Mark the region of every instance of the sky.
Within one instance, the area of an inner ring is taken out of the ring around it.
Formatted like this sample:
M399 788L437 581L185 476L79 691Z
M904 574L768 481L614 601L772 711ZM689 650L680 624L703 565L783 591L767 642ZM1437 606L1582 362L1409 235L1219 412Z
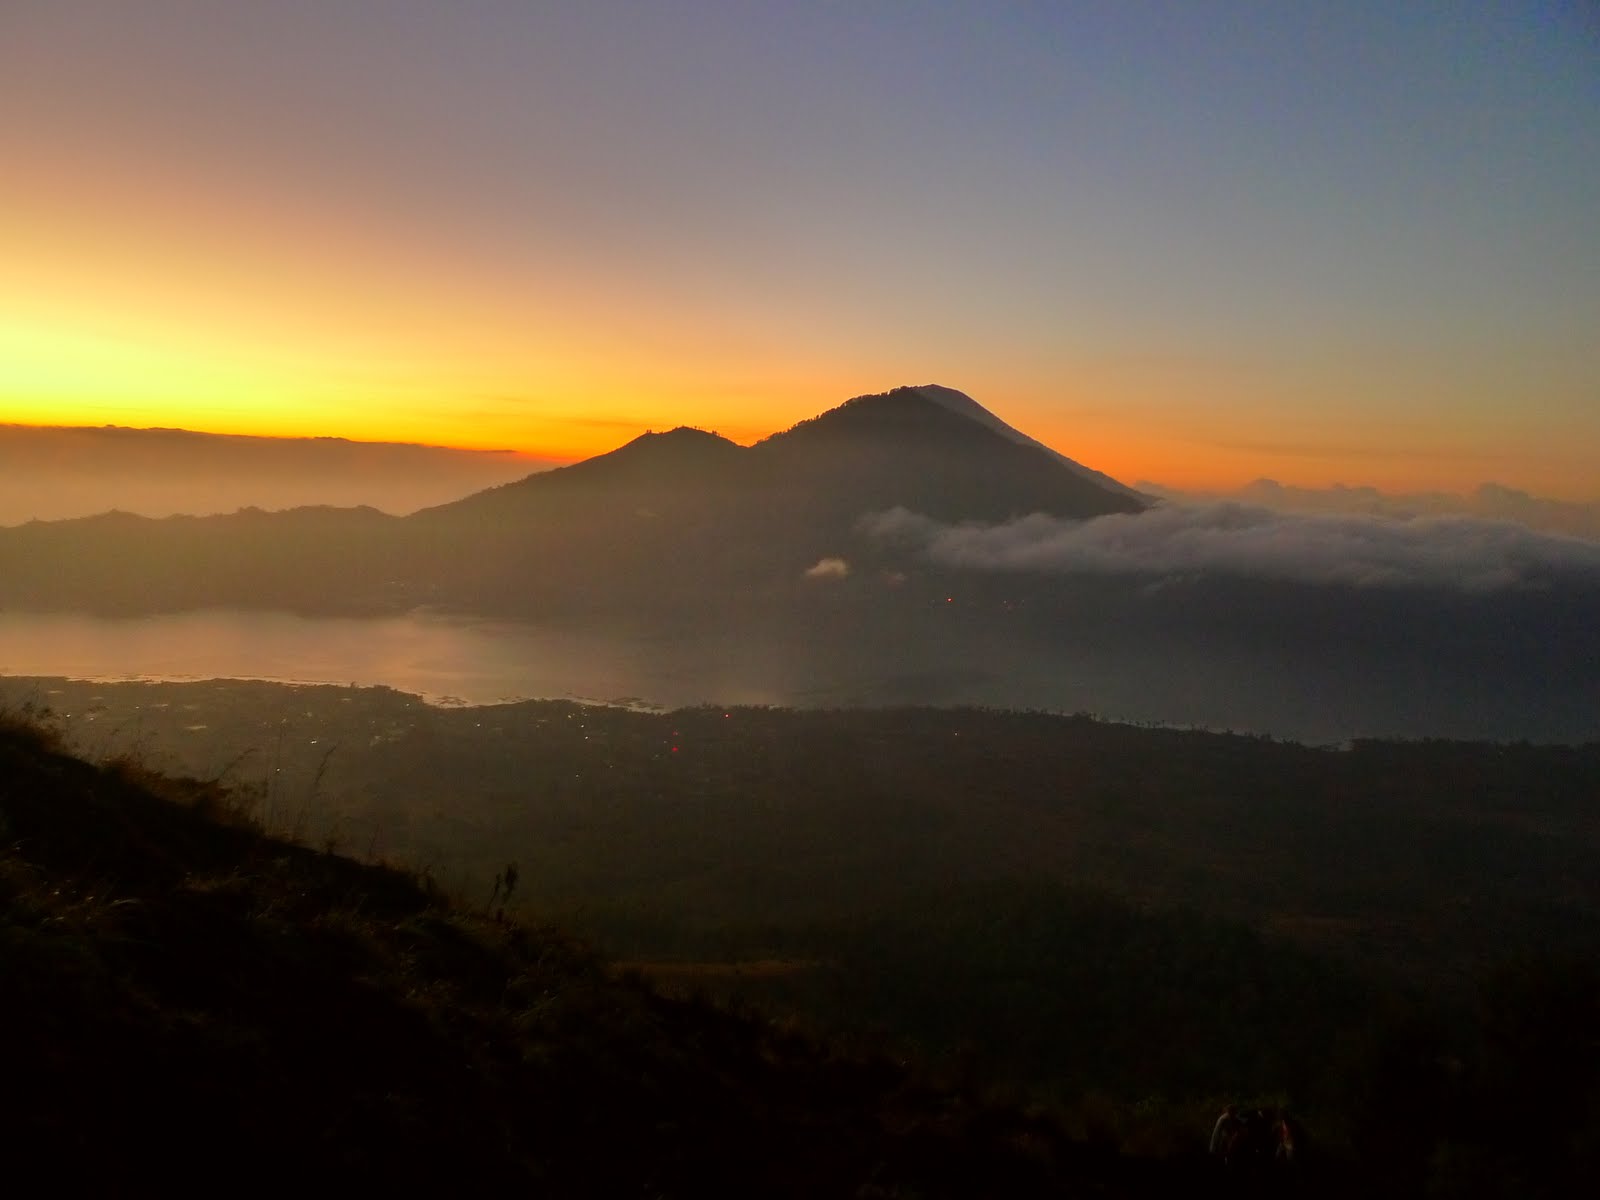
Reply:
M1486 480L1569 501L1600 499L1600 16L1590 3L908 3L540 3L535 0L210 0L0 0L0 423L178 427L220 433L349 437L582 458L649 430L691 423L746 443L861 393L932 381L959 389L1057 450L1124 480L1225 489L1264 475L1295 486L1467 490Z

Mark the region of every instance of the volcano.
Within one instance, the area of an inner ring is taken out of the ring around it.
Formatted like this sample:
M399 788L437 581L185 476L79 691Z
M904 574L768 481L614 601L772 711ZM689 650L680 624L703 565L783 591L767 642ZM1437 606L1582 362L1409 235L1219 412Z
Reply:
M1077 519L1141 510L1146 498L1023 435L959 391L927 384L860 396L747 448L707 431L684 427L645 434L608 453L397 519L362 510L253 511L209 518L93 518L0 530L0 605L128 612L164 611L208 604L340 613L390 611L423 605L518 618L722 606L733 596L748 606L793 586L821 559L878 564L887 551L859 530L863 517L899 507L942 521L999 521L1032 513Z

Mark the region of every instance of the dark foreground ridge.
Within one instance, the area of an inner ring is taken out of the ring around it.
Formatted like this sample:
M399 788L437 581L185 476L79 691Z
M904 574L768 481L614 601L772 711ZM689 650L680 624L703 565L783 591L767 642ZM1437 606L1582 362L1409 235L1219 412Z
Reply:
M55 732L0 713L0 1072L0 1156L18 1177L48 1179L69 1194L276 1194L314 1179L327 1190L650 1197L1413 1196L1582 1196L1600 1168L1600 983L1592 953L1527 958L1489 976L1475 1013L1390 988L1377 1012L1326 971L1321 999L1278 989L1284 971L1312 965L1233 953L1258 943L1206 936L1205 922L1171 925L1108 901L1030 908L1044 893L966 888L916 922L879 907L848 937L814 945L859 1018L884 1020L873 994L899 991L898 1013L984 1028L1015 1024L1037 1057L1072 1046L1087 1063L1109 1049L1125 1072L1137 1112L1083 1077L1056 1092L986 1089L955 1060L937 1077L858 1027L847 1050L757 1013L758 992L722 1008L704 999L708 984L667 996L551 929L523 926L447 901L426 877L268 836L223 787L157 775L127 757L96 766L64 754ZM1249 1110L1286 1104L1303 1127L1291 1162L1259 1149L1226 1164L1206 1158L1205 1140L1224 1097ZM1315 1072L1277 1094L1242 1081L1252 1031L1280 1061L1262 1080L1307 1075L1289 1060L1308 1057L1278 1036L1218 969L1235 960L1258 993L1311 1035ZM490 905L527 900L555 859L499 870ZM1043 964L1056 998L1040 1009L1017 960L1029 954L1075 962ZM1375 747L1391 771L1429 748ZM1350 1004L1360 1027L1326 1026L1327 1008ZM1185 1023L1185 989L1206 999L1207 1018ZM749 917L749 898L720 904L729 919ZM769 889L781 873L769 864L750 868ZM1409 858L1392 825L1371 827ZM1197 1061L1211 1064L1185 1088L1182 1073ZM814 878L840 893L837 869ZM1574 866L1571 888L1594 877Z
M48 1180L68 1193L253 1193L305 1180L369 1193L526 1187L546 1196L988 1196L1156 1194L1194 1164L1140 1163L1070 1143L1048 1119L926 1082L888 1059L847 1055L772 1023L657 994L636 978L617 979L586 951L557 933L502 923L446 902L424 878L269 838L236 810L217 786L156 777L125 761L97 767L59 753L50 735L15 720L0 726L0 999L7 1033L0 1151L16 1176Z

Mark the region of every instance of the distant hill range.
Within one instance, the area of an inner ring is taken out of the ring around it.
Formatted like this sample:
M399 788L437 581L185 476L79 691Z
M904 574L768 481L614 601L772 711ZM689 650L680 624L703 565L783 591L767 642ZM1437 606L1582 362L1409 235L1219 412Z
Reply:
M391 513L406 513L513 480L557 463L507 450L469 450L417 444L356 441L333 437L277 437L206 433L180 429L107 426L26 426L0 423L0 526L86 517L112 509L153 517L230 513L244 506L279 509L309 505L369 505Z
M861 517L899 506L943 521L994 521L1036 512L1074 519L1141 510L1147 498L1021 434L961 392L929 384L862 396L747 448L691 427L645 434L614 451L399 518L368 508L303 508L271 513L248 509L224 516L147 519L120 513L0 529L0 606L147 613L227 604L344 613L396 611L423 605L505 616L656 612L750 607L860 571L895 576L894 550L860 531Z

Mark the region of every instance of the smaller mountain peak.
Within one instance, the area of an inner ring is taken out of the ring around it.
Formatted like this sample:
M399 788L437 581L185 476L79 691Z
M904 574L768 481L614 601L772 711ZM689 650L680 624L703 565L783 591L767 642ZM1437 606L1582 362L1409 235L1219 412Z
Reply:
M723 468L744 453L744 448L714 432L688 426L679 426L663 432L647 431L620 447L552 474L570 474L574 472L587 476L640 481L661 480Z
M597 457L608 458L618 455L726 453L729 448L740 449L736 444L714 432L691 426L678 426L662 432L648 430L617 449Z

